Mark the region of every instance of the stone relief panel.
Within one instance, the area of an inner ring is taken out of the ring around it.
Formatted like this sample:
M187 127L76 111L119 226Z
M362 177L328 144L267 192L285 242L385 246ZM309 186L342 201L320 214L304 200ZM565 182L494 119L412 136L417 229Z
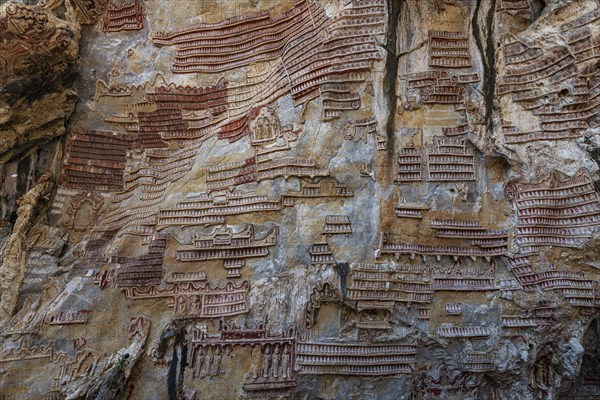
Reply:
M599 1L517 0L260 0L183 2L147 0L49 0L30 5L9 2L0 6L0 79L0 93L17 93L14 82L41 65L57 74L62 68L59 54L79 42L78 78L71 83L80 98L65 115L63 131L26 144L26 136L7 144L6 162L1 154L3 228L0 237L0 398L253 399L593 399L600 395L599 321L600 159L600 5ZM0 133L8 120L14 135L22 125L0 106Z

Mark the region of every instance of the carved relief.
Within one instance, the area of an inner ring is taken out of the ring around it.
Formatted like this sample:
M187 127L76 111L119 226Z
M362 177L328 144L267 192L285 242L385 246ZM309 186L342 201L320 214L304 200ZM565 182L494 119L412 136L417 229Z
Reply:
M462 305L459 303L447 303L443 306L445 310L448 315L458 315L462 314Z
M249 224L242 230L238 232L234 232L232 228L224 226L217 228L211 233L207 235L197 235L192 240L193 244L180 246L177 251L177 259L184 262L218 260L223 260L225 268L228 270L228 277L240 277L240 268L244 266L246 259L258 257L265 257L269 255L269 247L274 247L277 243L278 227L274 227L266 234L261 238L256 238L254 231L254 225Z
M429 65L433 67L454 68L463 68L471 66L471 55L469 49L469 35L465 32L429 31L429 52L430 58Z
M265 326L265 322L261 322L251 329L237 328L228 324L222 324L217 335L211 335L201 330L194 330L190 345L190 357L193 370L193 376L201 379L207 376L215 376L224 372L222 365L223 356L233 357L237 348L247 346L261 350L254 360L254 369L247 374L247 379L243 385L243 389L247 391L282 390L297 386L294 374L296 354L296 335L295 330L292 326L280 335L268 335Z
M160 210L158 216L158 224L159 228L165 226L188 226L223 224L226 216L236 215L250 213L273 211L279 211L281 207L280 201L275 200L271 200L266 196L259 196L252 192L224 191L222 192L213 192L209 194L201 194L178 203L174 208Z
M442 131L445 136L460 136L467 135L472 132L471 131L471 127L467 124L461 124L461 125L453 127L444 127L443 126Z
M77 350L79 350L83 348L87 345L87 339L85 338L77 338L73 340L73 348Z
M471 352L466 354L466 359L464 365L465 370L467 371L480 373L490 371L494 371L496 368L493 358L489 353L485 352Z
M102 25L102 32L114 32L132 30L139 30L143 29L144 24L143 9L141 0L109 0L107 9L103 16Z
M129 146L129 141L112 132L85 132L79 131L72 136L67 147L67 156L61 177L61 184L68 188L85 190L118 191L123 189L123 175L125 167L127 150Z
M153 237L149 245L148 253L137 258L133 259L123 259L123 258L116 260L121 264L117 272L117 287L127 287L145 285L157 285L161 283L163 272L162 268L165 249L166 249L167 239L165 235L158 234Z
M250 125L252 132L252 145L267 143L275 141L281 134L281 125L278 117L268 108L262 108L257 117Z
M104 366L106 360L102 360L100 355L88 350L82 350L77 352L74 359L65 365L61 379L64 382L71 382L81 380L89 377L93 375Z
M507 252L507 246L502 244L494 245L489 247L485 246L478 247L474 246L457 246L441 245L437 246L403 243L396 240L392 234L380 234L379 244L375 254L377 258L387 255L395 256L398 258L402 255L408 255L413 258L417 255L424 256L435 256L438 260L443 256L449 256L457 259L460 257L470 257L474 258L479 257L489 258L495 256L505 255Z
M516 236L516 242L520 247L521 254L535 253L542 246L580 247L591 237L592 232L600 223L600 197L593 185L588 172L583 170L573 177L564 179L555 174L536 184L516 184L518 194L515 203L518 215L518 228Z
M565 45L545 51L531 44L520 41L508 41L503 47L506 70L498 86L498 95L511 95L513 101L520 104L539 121L533 129L521 129L509 123L502 125L506 143L515 145L543 140L567 140L580 138L598 113L599 109L597 74L589 74L588 63L597 59L596 43L587 25L596 19L597 9L569 23L564 24L559 28L565 37Z
M491 332L489 328L484 326L446 326L438 328L437 333L438 336L444 338L470 338L487 337L491 335Z
M356 324L356 328L369 332L374 331L382 331L380 330L388 331L392 329L391 322L392 317L390 309L380 309L374 308L372 309L364 309L360 310L358 314L358 318L355 322Z
M346 299L358 302L357 307L359 311L363 309L384 309L393 310L395 302L420 303L430 303L433 296L433 287L426 271L418 267L407 264L402 264L398 266L390 264L352 264L351 268Z
M430 318L430 312L429 314L430 309L429 308L421 307L416 309L418 313L417 318L423 320L429 320Z
M291 176L300 177L306 177L329 176L329 171L325 168L318 168L315 161L291 157L271 159L265 159L258 164L256 158L251 158L239 163L220 165L209 169L209 174L207 178L209 192L227 189L231 190L242 184L253 182L258 182L264 180L272 180L278 177L283 177L287 179Z
M101 18L105 11L110 0L67 0L76 12L77 18L82 24L93 24Z
M422 181L423 157L421 152L416 147L405 147L400 150L398 154L398 162L399 168L396 180L397 183L418 182Z
M450 371L445 365L441 365L437 370L431 373L424 371L420 371L413 385L416 399L423 400L428 400L452 398L471 399L477 398L478 392L478 387L481 381L481 377L471 372Z
M376 150L385 150L387 147L387 137L379 133L377 129L378 122L376 118L372 117L353 121L355 122L348 122L342 127L343 135L346 140L353 140L367 143L370 136L376 145Z
M327 18L323 8L314 3L303 1L297 2L294 8L275 18L265 11L248 16L230 18L214 24L198 24L182 30L171 32L157 32L152 35L153 42L159 45L176 45L176 54L172 70L176 73L221 72L254 64L280 60L271 64L258 80L248 78L247 82L232 90L232 106L237 109L244 108L248 111L255 104L266 104L280 92L290 92L298 105L320 96L323 98L323 120L336 119L341 113L361 107L360 97L352 87L366 79L364 72L371 69L375 61L381 58L375 39L384 33L385 15L383 2L379 0L365 6L356 1L353 8L343 11L334 19ZM249 101L248 92L254 93L250 96L253 101ZM245 125L241 117L238 124ZM234 134L228 137L238 137Z
M322 178L305 178L301 179L300 184L301 186L299 191L289 191L281 196L281 200L284 207L289 207L293 206L296 200L306 198L336 198L341 197L341 198L354 196L354 192L345 185L340 183L335 178L327 177Z
M52 345L41 346L35 347L36 346L29 347L22 340L18 348L3 349L0 353L0 363L5 363L15 361L29 360L48 359L49 362L58 363L65 359L65 353L55 351Z
M214 129L226 111L227 82L222 79L212 86L197 87L168 84L157 74L155 81L139 86L119 86L111 87L100 81L97 86L96 101L110 111L104 115L107 122L121 124L130 134L133 149L123 184L123 191L115 195L102 222L96 226L86 249L90 257L97 257L114 237L129 234L149 237L155 232L158 212L170 183L182 178L192 168L197 151L206 137L217 133ZM185 146L168 144L180 140L185 141ZM218 218L216 223L223 223L222 219Z
M44 319L44 323L50 325L60 325L79 324L83 324L87 322L92 311L90 310L80 310L78 311L62 311L55 313L46 315Z
M73 32L67 24L57 24L56 19L50 21L51 14L41 9L36 9L17 3L6 4L0 17L1 36L3 40L0 46L0 80L6 82L11 78L30 73L37 73L35 69L42 68L49 72L60 70L59 66L52 66L37 58L41 57L58 57L60 53L65 52L60 57L66 56L69 51L73 51L77 45L73 39Z
M105 289L109 287L112 283L113 279L114 279L115 271L114 269L108 269L106 270L101 270L96 272L94 278L94 284L97 284L100 288L101 289Z
M423 211L429 210L429 206L419 203L410 203L402 202L395 207L396 217L401 218L406 218L423 219Z
M466 139L455 137L444 137L434 136L432 144L421 150L414 147L403 147L398 154L398 162L399 168L396 183L420 182L424 180L432 182L459 181L467 181L476 180L475 171L475 153L473 147Z
M247 296L250 284L246 281L238 286L231 282L227 282L223 287L213 286L208 283L176 283L164 288L160 288L154 285L143 288L133 287L126 287L122 289L127 299L138 300L160 298L167 298L169 307L173 309L173 319L214 318L240 314L248 312Z
M78 232L85 231L92 227L99 216L101 208L103 204L103 198L96 193L81 193L71 198L70 203L70 210L69 214L72 218L68 224L68 228Z
M205 72L218 72L280 56L286 40L290 40L287 35L297 32L299 28L303 30L311 26L307 24L308 8L307 2L303 2L289 12L278 18L271 19L268 12L261 12L247 17L227 19L215 24L199 24L183 30L169 33L163 32L157 32L151 37L154 43L162 45L177 45L177 52L173 71L180 73ZM261 37L274 37L276 41L261 43ZM216 46L220 49L211 49L210 45Z
M137 317L131 317L129 321L128 340L131 341L139 337L143 337L147 336L149 330L151 325L151 319L146 316L142 315Z
M530 291L537 287L541 288L548 291L557 291L562 292L571 305L575 306L595 308L597 302L594 289L594 281L587 278L582 272L565 271L557 270L553 265L547 266L546 271L536 272L529 257L515 257L507 259L507 265L525 291Z
M197 271L195 272L173 272L166 276L165 275L164 281L167 283L196 282L201 281L207 281L207 276L205 271Z
M298 342L297 347L297 357L296 362L299 374L353 375L368 376L382 376L412 373L416 355L416 347L411 345L368 345L343 343L328 343Z
M25 211L37 218L14 223L17 238L19 224L64 224L66 245L56 249L34 232L22 237L28 280L48 276L41 294L25 284L15 290L19 312L4 330L0 364L48 360L60 373L57 385L43 389L48 398L95 397L93 391L123 381L117 396L136 399L151 393L191 399L214 396L223 398L384 396L389 387L414 399L510 399L517 387L524 398L562 396L555 389L573 379L581 330L600 310L595 248L600 221L600 200L594 167L600 111L598 8L594 0L543 8L542 1L525 0L400 2L379 0L207 1L165 9L144 0L67 0L49 0L38 5L98 25L82 32L85 57L114 44L116 57L109 66L82 61L79 86L81 99L70 124L84 129L67 133L64 157L60 143L32 146L30 163L12 159L2 175L13 185L29 185L48 164L63 163L48 222L32 202ZM53 51L69 45L69 31L49 28L46 13L6 4L0 17L0 77L30 69L27 59L40 46L42 67L55 67ZM140 352L151 328L151 318L128 312L142 308L163 322L153 334L152 350ZM600 382L593 365L575 382L586 387ZM0 240L14 222L12 211L3 209ZM45 299L67 283L59 304L44 307ZM15 343L12 337L34 332L35 346ZM123 326L129 344L105 335ZM157 70L167 65L177 79L168 83ZM86 90L99 74L94 101ZM58 345L40 345L50 333ZM0 371L2 385L14 370ZM150 44L141 40L150 28ZM240 271L253 258L250 270ZM20 329L35 320L33 329Z
M464 181L475 180L475 156L474 151L470 144L464 139L458 139L442 137L433 137L434 141L426 153L426 157L428 176L428 181L434 182L439 181Z
M552 366L552 358L554 351L553 346L550 345L538 356L534 365L529 372L529 386L536 390L538 396L547 396L551 391L555 384L555 381L558 377Z
M555 307L552 306L549 301L542 301L530 310L525 310L520 313L520 315L503 315L503 326L505 329L516 330L532 327L539 331L539 330L543 330L555 323L554 313Z
M529 0L500 0L497 6L497 10L501 12L505 12L512 15L516 15L522 13L529 13L531 10L531 5Z
M305 328L311 328L315 324L318 311L322 303L338 303L341 299L339 293L328 281L322 285L317 286L313 289L308 302L305 307Z
M335 265L337 262L333 254L327 241L322 242L313 244L310 249L309 252L311 260L311 265L318 267L326 267Z
M352 233L351 223L348 216L344 215L327 215L325 221L324 228L323 226L322 234L329 235L340 234L344 234L348 235Z

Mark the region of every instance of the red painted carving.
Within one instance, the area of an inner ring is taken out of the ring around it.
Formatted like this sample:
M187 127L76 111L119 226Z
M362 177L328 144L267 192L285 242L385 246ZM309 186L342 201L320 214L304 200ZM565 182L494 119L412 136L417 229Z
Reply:
M143 9L141 0L110 0L102 21L102 32L114 32L132 30L139 30L143 29L144 24Z

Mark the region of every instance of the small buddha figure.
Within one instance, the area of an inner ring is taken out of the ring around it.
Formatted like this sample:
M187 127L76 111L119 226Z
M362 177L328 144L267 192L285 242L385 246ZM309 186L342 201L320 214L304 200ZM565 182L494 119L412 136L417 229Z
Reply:
M198 295L193 295L191 299L191 314L194 315L200 315L201 313L201 303L200 296Z
M196 376L196 370L200 370L201 371L204 363L205 357L204 348L200 347L196 357L197 368L195 370L194 368L193 378L197 377ZM200 379L204 376L200 375Z
M264 127L263 132L263 139L269 139L273 137L274 136L272 130L271 124L269 119L268 117L264 117L263 120Z
M264 351L263 360L263 378L268 378L269 376L269 369L271 358L270 352L269 351L269 347L266 347Z
M276 378L278 377L279 363L280 354L279 353L279 348L277 345L274 350L273 356L272 359L272 364L271 373L272 377Z
M208 369L213 359L212 355L209 354L210 350L207 349L207 352L203 359L203 364L201 365L200 376L201 378L207 376L208 374Z
M177 298L176 313L178 315L185 315L187 311L187 305L185 299L185 297L181 296Z
M214 354L214 360L212 364L211 365L211 376L215 376L219 374L220 374L221 365L221 361L222 357L220 348L216 348Z
M288 373L290 357L289 352L287 346L285 346L284 349L282 356L281 355L282 363L281 361L282 367L282 376L284 379L288 377Z
M255 126L254 139L257 140L261 140L263 137L263 129L262 120L260 117L256 122Z
M212 366L214 362L215 357L214 356L214 348L210 355L207 362L205 363L205 367L203 370L205 376L211 374L212 372Z
M280 135L281 128L279 119L275 113L266 107L261 109L256 119L251 123L252 135L253 140L258 142L267 141L274 139Z

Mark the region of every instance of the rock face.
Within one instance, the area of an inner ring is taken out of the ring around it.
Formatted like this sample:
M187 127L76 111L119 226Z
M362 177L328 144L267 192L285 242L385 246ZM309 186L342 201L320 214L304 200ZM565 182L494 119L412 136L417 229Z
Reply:
M0 398L13 399L600 399L600 3L595 0L253 0L166 3L154 0L51 0L32 5L6 1L0 8L0 163L2 170L0 245Z
M4 3L0 9L0 151L2 164L13 161L39 144L50 140L65 133L65 123L74 109L76 96L72 83L77 70L79 35L78 26L60 19L46 9L39 7L31 7L16 3Z

